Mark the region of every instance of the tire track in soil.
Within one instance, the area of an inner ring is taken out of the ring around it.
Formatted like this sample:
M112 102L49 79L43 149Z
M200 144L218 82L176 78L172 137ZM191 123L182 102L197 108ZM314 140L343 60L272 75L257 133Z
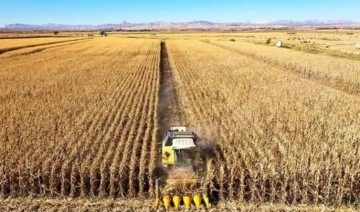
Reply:
M160 184L164 185L166 177L168 179L168 174L166 170L162 166L161 159L161 155L162 141L168 130L173 126L180 124L179 116L176 112L177 103L176 99L176 95L174 85L172 74L172 69L170 64L167 46L165 41L161 41L160 46L160 61L159 65L160 85L158 109L158 126L157 135L158 149L157 165L155 173L155 178L160 180Z
M165 41L161 41L160 60L160 68L159 66L160 74L160 93L159 104L158 108L159 124L158 134L159 144L161 142L168 129L173 125L180 125L179 118L176 112L176 96L172 75L172 71L169 60L169 56L167 51L167 47Z

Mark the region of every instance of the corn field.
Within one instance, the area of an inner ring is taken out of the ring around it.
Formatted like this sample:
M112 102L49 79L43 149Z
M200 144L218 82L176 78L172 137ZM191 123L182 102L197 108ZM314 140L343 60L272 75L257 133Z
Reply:
M46 50L35 54L15 56L3 55L1 74L1 106L0 123L2 127L0 135L1 140L0 155L1 196L8 196L114 196L118 197L142 195L152 190L152 173L156 164L155 157L157 119L156 121L157 96L159 85L158 69L160 48L158 41L135 40L130 42L126 40L89 41L88 42Z
M359 150L360 134L360 62L255 45L241 42L213 41L206 43L196 39L185 40L174 38L165 41L170 66L178 113L180 122L195 131L201 140L207 143L210 148L207 161L206 183L213 200L256 203L307 204L345 204L358 202L360 198L360 154ZM97 197L101 198L136 197L153 197L155 193L155 180L159 177L157 171L159 147L159 104L161 80L161 39L138 39L112 37L91 39L24 43L2 47L0 77L0 197Z
M238 200L244 202L277 202L289 204L296 203L346 203L358 200L360 193L359 145L360 133L360 100L358 96L354 96L299 76L253 57L234 53L223 48L197 41L168 41L170 55L171 55L178 98L182 109L182 122L194 127L203 136L201 137L214 145L214 154L208 175L213 194L219 198ZM259 55L263 54L259 47ZM346 68L352 65L344 64ZM332 59L328 58L330 64Z

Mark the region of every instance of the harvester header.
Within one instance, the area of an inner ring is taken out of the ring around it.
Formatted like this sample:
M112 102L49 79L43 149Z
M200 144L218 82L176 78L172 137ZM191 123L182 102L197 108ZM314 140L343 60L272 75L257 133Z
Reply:
M161 202L160 193L160 187L157 179L157 195L155 204L157 208L160 204L164 204L166 209L171 205L179 209L181 201L187 208L191 206L192 201L198 209L203 202L206 207L210 207L210 204L206 189L203 188L201 184L201 180L204 174L205 164L206 159L197 143L197 135L183 126L171 127L167 132L162 142L161 149L161 164L166 174L163 188L161 193L163 197ZM189 193L194 192L193 195Z

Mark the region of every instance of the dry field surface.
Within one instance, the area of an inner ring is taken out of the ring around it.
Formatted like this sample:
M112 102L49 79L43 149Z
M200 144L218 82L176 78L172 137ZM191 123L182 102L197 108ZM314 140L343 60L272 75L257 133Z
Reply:
M356 49L355 44L360 42L360 30L324 30L310 31L288 30L289 31L271 32L245 33L238 35L235 34L233 37L239 40L246 41L254 43L265 44L270 38L270 42L268 45L274 46L277 41L281 41L289 47L299 50L310 52L321 52L327 54L333 55L352 56L359 59L360 52L359 49Z
M265 46L242 42L214 41L210 43L223 48L266 63L270 66L274 66L285 71L292 72L302 77L315 81L319 83L345 92L346 93L352 94L360 96L360 78L359 74L360 66L360 61L352 60L341 58L332 59L331 57L322 55L311 54L284 48L275 48L271 46Z
M20 198L15 199L7 199L0 202L0 211L49 211L53 212L84 211L103 211L126 212L138 211L145 212L166 211L163 209L156 210L152 205L154 201L147 199L106 199L108 198L100 199L42 199ZM317 212L353 212L357 209L353 207L331 207L323 205L310 206L308 205L299 205L269 204L258 204L254 203L240 204L236 202L222 202L215 207L205 210L200 209L192 211L199 211L216 212L220 211L231 212L231 211L236 212L240 211L249 212L257 211L258 212L277 212L279 211L290 212L294 211L299 212L306 212L310 211ZM176 212L182 210L169 209L168 211ZM191 211L186 209L182 211Z
M79 40L59 38L50 39L40 38L0 41L0 49L6 50L0 56L0 210L101 210L109 208L115 211L153 210L151 201L155 194L155 179L161 177L157 171L158 159L159 130L163 127L159 121L164 112L161 106L164 97L160 94L164 82L161 70L164 62L161 52L166 51L171 73L171 82L174 92L172 107L177 109L178 121L194 130L208 149L207 175L204 182L217 209L274 211L279 209L303 211L312 210L321 211L347 206L349 210L358 210L360 202L360 61L283 49L240 41L230 42L225 34L221 40L218 34L209 34L207 40L197 34L192 38L172 35L161 45L162 39L110 37Z
M33 38L13 39L0 39L0 54L4 53L21 49L33 47L48 46L52 44L59 44L68 43L72 41L77 41L84 40L84 38L80 38L68 37L66 38Z

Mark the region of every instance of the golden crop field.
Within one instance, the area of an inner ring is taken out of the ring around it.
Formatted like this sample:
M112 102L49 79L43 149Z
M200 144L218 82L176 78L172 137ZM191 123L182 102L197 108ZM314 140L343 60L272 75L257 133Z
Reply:
M290 209L308 211L311 205L315 211L324 207L330 211L336 206L347 206L350 210L359 208L360 194L360 64L359 60L313 54L296 50L255 44L246 40L229 41L229 37L242 36L244 34L208 33L169 34L163 33L142 35L112 34L108 37L77 40L73 38L32 38L0 40L0 62L0 210L10 210L15 205L26 210L27 207L43 210L100 210L105 209L137 211L141 210L154 211L153 200L155 196L155 180L163 176L159 173L159 145L161 141L161 116L173 114L164 114L161 93L164 83L164 51L169 62L170 81L174 90L171 108L176 111L179 122L195 131L199 138L207 144L207 168L204 183L208 189L214 204L212 211L223 209L234 210L263 210ZM77 198L69 201L65 198Z
M359 59L360 52L356 49L355 44L360 42L360 32L357 30L351 30L341 29L339 30L314 30L306 31L296 30L278 31L272 32L266 31L264 32L235 34L232 36L238 40L247 41L252 43L265 44L269 41L268 45L274 46L277 41L282 41L286 46L291 48L308 52L314 52L326 54L331 55L338 55L346 57Z
M150 190L151 174L155 165L153 150L156 144L156 114L158 85L159 41L145 40L107 39L109 40L99 40L57 48L30 55L14 57L2 56L1 83L1 155L1 196L43 196L50 195L73 196L133 196Z
M359 198L359 156L358 147L360 124L360 102L359 98L295 75L251 58L236 54L225 49L196 41L169 41L169 47L174 66L175 81L178 85L179 100L183 111L183 121L188 125L193 126L208 140L215 145L213 171L208 173L215 190L219 190L218 196L242 201L296 203L349 202Z
M283 48L274 48L270 46L264 46L243 42L213 41L212 44L219 46L255 59L267 63L271 66L275 66L283 70L293 72L301 77L310 79L350 94L360 95L360 80L359 75L360 65L360 61L341 58L333 59L331 57L306 53Z
M63 38L32 38L4 39L0 39L0 54L20 49L28 48L32 47L47 46L53 44L67 43L71 43L71 41L75 41L84 40L84 38L65 37Z
M73 40L75 39L70 37L58 38L54 37L52 38L35 38L37 39L32 38L6 39L0 39L0 48L3 49L15 47L27 46L32 45L38 45L43 44L54 43L64 41Z

